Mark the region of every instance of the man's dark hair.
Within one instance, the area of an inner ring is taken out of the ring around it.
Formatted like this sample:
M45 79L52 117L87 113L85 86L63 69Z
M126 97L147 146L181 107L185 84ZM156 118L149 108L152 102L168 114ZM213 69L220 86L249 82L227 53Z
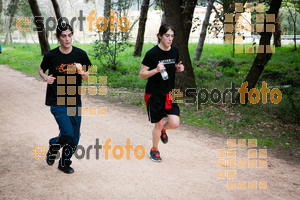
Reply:
M172 30L174 33L175 36L175 32L172 26L168 24L162 24L159 29L159 33L157 35L158 39L158 43L160 43L160 40L158 36L159 34L162 38L163 34L164 34L170 30Z
M72 25L70 25L67 23L60 23L57 25L56 32L56 37L59 38L60 34L61 36L62 31L70 30L73 36L73 30L71 26Z

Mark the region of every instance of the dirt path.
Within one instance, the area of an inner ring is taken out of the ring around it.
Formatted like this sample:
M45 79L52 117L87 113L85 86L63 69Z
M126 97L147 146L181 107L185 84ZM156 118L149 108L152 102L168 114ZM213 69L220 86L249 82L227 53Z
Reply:
M33 148L37 145L48 147L48 138L58 135L58 127L48 107L44 105L46 84L40 81L4 66L0 65L0 132L1 136L0 145L0 199L229 199L297 199L300 195L300 176L299 163L291 165L282 160L272 156L272 150L268 150L268 169L236 169L236 178L232 181L267 181L267 189L227 189L227 179L217 179L217 170L223 170L217 168L217 149L226 149L226 139L212 136L209 132L186 126L180 126L177 130L169 131L169 143L165 145L160 143L159 147L163 161L161 164L153 163L148 157L148 152L151 145L151 134L152 126L147 120L146 113L141 113L124 108L96 98L83 97L84 106L105 106L109 109L107 116L83 116L80 143L86 150L89 145L94 145L97 138L102 146L108 138L112 138L112 148L118 144L124 147L128 137L133 147L139 144L145 146L146 154L142 160L137 160L132 150L130 161L125 158L126 152L121 160L115 160L112 156L112 149L108 150L109 160L104 159L104 149L100 150L99 159L96 159L95 149L91 149L89 160L86 156L80 160L73 157L73 166L76 172L71 175L64 174L57 169L57 162L52 166L48 166L44 160L37 160L33 155ZM236 159L248 160L246 148L238 148Z

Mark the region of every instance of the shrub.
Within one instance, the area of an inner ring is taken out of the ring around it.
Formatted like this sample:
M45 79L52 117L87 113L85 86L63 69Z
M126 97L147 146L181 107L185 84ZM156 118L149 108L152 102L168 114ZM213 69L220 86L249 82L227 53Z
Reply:
M229 77L233 77L237 75L236 71L234 69L227 67L226 66L223 70L223 75Z
M223 68L228 67L233 67L235 64L234 60L232 58L228 57L221 59L221 62L220 60L219 65L223 67Z

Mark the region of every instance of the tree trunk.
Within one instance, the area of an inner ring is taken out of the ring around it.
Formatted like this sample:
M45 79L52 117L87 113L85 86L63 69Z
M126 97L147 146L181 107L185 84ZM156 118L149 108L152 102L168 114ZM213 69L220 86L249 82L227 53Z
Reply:
M197 0L176 1L170 0L163 0L164 9L166 21L169 24L174 28L175 33L175 37L173 41L173 44L178 47L180 54L180 61L182 61L185 67L185 71L182 73L176 73L175 87L179 89L184 90L187 88L195 88L196 86L194 74L189 53L188 48L188 44L189 36L192 25L193 14L195 7L197 3Z
M164 4L163 0L157 0L156 2L157 6L161 9L162 13L161 24L160 25L166 24L167 22L166 21L164 8Z
M209 25L209 21L211 13L212 8L213 6L214 0L209 0L206 12L205 18L202 25L202 29L200 34L199 41L197 46L196 51L194 58L194 61L199 61L200 58L203 50L203 47L206 35L207 29Z
M277 17L275 23L274 41L275 48L276 47L281 47L281 39L282 31L281 27L280 14L278 10Z
M12 43L12 27L11 29L12 25L13 19L17 10L18 7L17 6L19 2L19 0L11 0L9 4L8 5L7 11L9 15L9 20L7 24L7 31L5 41L5 42L3 43L8 44Z
M12 16L11 15L8 19L7 24L7 31L4 44L7 45L7 44L11 44L12 42L11 27L12 20Z
M289 12L293 22L294 28L294 50L296 51L297 50L296 39L296 24L297 20L296 22L297 15L297 12L295 8L295 17L294 19L293 14L289 6L288 8Z
M41 49L41 54L43 55L48 51L50 50L50 47L47 39L46 36L44 25L44 23L40 21L38 16L42 16L42 15L39 8L36 0L28 0L28 1L30 5L31 10L35 18L34 22L37 28L39 41Z
M296 30L297 26L296 28L296 22L294 22L294 51L298 50L297 49L296 38L296 32L297 28ZM296 17L296 16L295 15L295 17Z
M2 0L0 0L0 16L1 16L3 9L3 4Z
M134 52L134 56L136 56L140 57L141 55L142 50L144 41L144 36L146 24L147 19L147 15L149 7L149 4L150 0L143 0L143 2L141 6L141 9L139 21L139 25L138 32L136 40L135 48Z
M297 51L296 36L297 28L296 24L297 20L297 15L296 10L295 8L295 13L294 28L294 51Z
M161 25L168 23L166 21L165 13L164 10L162 14Z
M244 82L248 82L248 92L253 88L254 88L259 78L268 62L271 58L272 57L272 53L257 53L256 57L248 74ZM266 14L275 14L275 19L277 18L278 12L282 2L282 0L276 0L271 1L269 10ZM264 52L266 52L266 45L270 45L270 41L272 34L271 32L262 32L259 44L264 46ZM235 100L235 101L239 103L240 101L240 94L239 92ZM248 101L248 97L246 92L246 96L245 100L246 104ZM266 21L265 19L264 25L266 28Z
M105 0L104 9L104 17L107 18L108 18L110 14L111 4L111 0ZM110 30L108 27L103 33L103 41L107 44L109 44L109 40Z
M61 14L59 5L57 1L55 0L51 0L52 2L55 13L58 23L59 25L61 23L62 19L61 20L62 15Z

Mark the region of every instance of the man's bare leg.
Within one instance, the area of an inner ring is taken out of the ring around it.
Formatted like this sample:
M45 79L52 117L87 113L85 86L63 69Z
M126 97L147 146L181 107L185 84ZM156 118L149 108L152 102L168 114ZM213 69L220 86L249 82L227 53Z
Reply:
M180 120L179 116L175 115L173 115L169 114L168 116L167 114L168 120L166 124L165 124L163 128L164 130L171 129L175 129L179 126Z
M155 123L155 126L152 133L152 138L153 146L154 148L158 148L158 144L160 139L162 128L163 130L163 120L162 118L159 122Z

